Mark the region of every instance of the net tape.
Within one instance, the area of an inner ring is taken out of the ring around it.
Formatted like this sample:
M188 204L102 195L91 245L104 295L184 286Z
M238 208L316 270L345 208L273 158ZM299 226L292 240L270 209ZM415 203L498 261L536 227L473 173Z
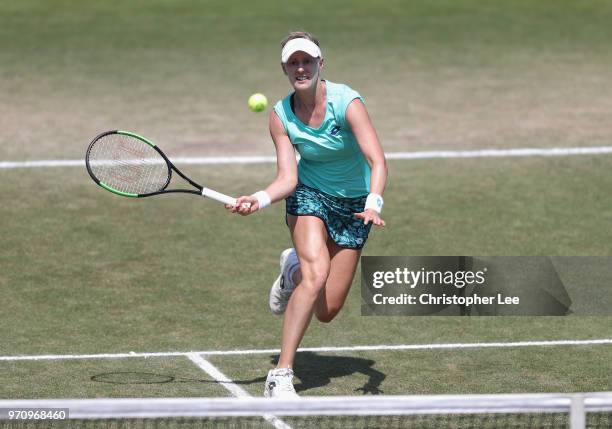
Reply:
M513 413L546 412L569 412L577 400L586 412L612 412L612 392L601 393L567 394L527 394L469 395L359 396L302 397L297 399L235 398L162 398L68 399L0 400L0 409L11 408L70 408L70 418L103 418L107 417L138 418L151 418L181 416L250 416L269 413L277 415L381 415L436 414Z
M352 416L355 420L343 420L339 427L350 427L359 420L367 426L357 425L353 427L431 427L467 427L533 427L551 428L556 427L576 429L589 428L612 428L612 392L580 394L529 394L473 395L389 396L358 397L352 396L304 397L298 399L274 400L262 398L163 398L77 399L0 400L0 410L13 409L60 408L69 410L69 418L86 422L95 419L115 420L180 419L185 422L189 419L243 419L247 417L262 417L266 421L264 427L288 428L307 427L296 423L298 417L318 419L314 427L322 425L332 427L333 420L323 420ZM129 427L176 427L171 424L157 423L163 426L124 426ZM373 419L384 416L389 420L382 421ZM0 413L1 418L7 419L6 413ZM83 424L69 427L87 427Z

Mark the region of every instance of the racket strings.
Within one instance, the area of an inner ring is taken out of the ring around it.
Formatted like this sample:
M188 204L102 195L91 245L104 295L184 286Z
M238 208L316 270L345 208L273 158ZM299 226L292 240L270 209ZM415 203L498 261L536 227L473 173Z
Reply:
M142 141L132 136L120 134L109 134L97 140L92 146L88 154L90 167L93 174L100 182L120 192L131 194L146 194L162 190L168 183L170 176L170 170L165 160L154 148Z

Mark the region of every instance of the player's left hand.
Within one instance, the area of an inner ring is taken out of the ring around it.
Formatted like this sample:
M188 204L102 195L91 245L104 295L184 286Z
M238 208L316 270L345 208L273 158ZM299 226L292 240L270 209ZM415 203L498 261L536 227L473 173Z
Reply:
M366 226L370 221L375 225L384 227L386 224L384 220L380 216L377 212L371 209L368 209L363 212L354 214L355 217L363 220Z

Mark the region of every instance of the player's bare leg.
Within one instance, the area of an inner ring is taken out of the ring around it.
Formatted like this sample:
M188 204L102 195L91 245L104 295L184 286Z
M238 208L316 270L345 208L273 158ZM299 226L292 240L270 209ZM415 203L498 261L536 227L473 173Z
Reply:
M359 260L361 253L361 249L350 249L341 247L330 240L328 242L328 248L331 259L330 271L325 286L321 291L315 305L315 315L319 321L327 323L332 321L342 308L349 292Z
M361 253L361 249L353 249L343 248L328 240L328 249L331 259L330 272L325 286L321 291L315 305L314 313L318 320L325 323L330 322L336 316L343 306L350 289L359 260ZM301 271L298 269L293 272L292 280L295 285L299 285L302 278Z
M323 221L313 216L293 216L289 215L289 223L295 248L300 262L301 281L292 294L286 309L283 324L281 352L278 364L279 368L292 368L296 351L310 322L318 298L327 281L331 266L329 250L327 245L328 235Z

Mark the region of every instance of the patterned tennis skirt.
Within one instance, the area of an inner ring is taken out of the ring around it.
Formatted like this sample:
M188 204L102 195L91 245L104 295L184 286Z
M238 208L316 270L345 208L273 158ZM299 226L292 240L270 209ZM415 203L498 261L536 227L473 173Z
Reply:
M372 223L364 225L363 220L355 218L354 214L364 211L367 195L354 198L342 198L333 196L299 183L292 195L286 198L286 214L298 216L315 216L321 219L325 223L328 234L339 247L359 249L365 245Z

